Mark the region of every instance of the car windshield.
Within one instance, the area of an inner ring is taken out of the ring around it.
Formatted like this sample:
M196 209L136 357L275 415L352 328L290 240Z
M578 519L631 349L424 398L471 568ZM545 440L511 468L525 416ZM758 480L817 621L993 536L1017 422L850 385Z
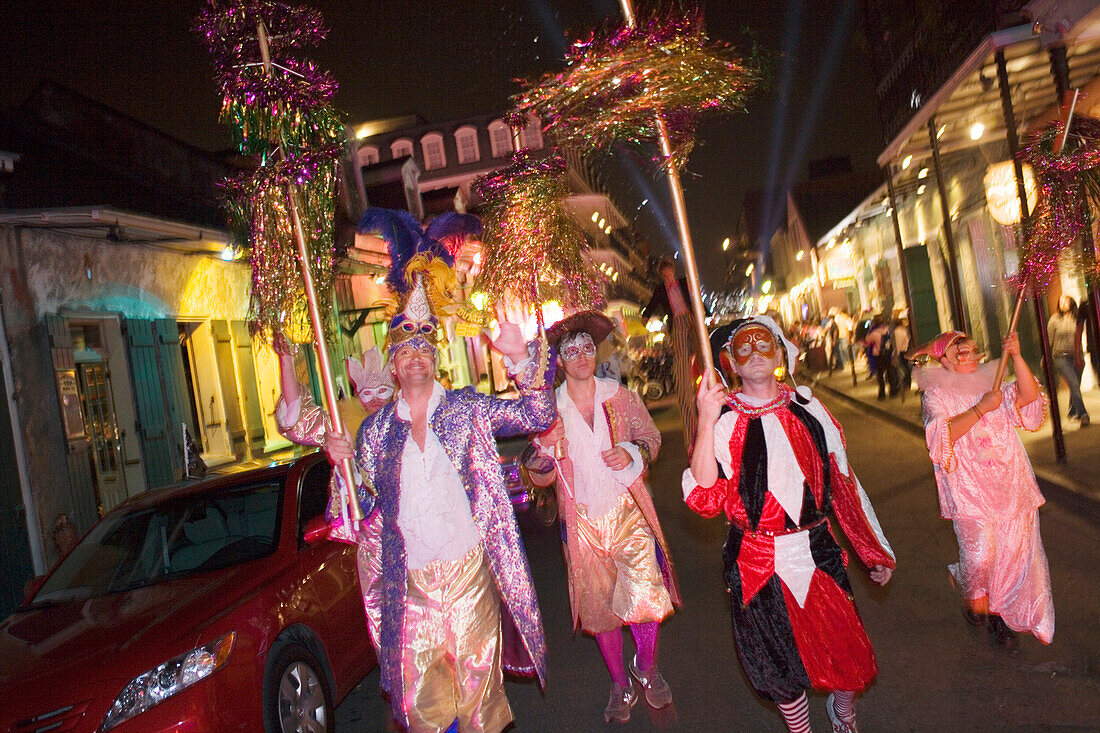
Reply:
M32 605L58 601L83 599L239 564L272 553L277 542L282 486L280 479L267 482L168 499L152 507L143 507L105 517L64 560L49 577L34 598Z

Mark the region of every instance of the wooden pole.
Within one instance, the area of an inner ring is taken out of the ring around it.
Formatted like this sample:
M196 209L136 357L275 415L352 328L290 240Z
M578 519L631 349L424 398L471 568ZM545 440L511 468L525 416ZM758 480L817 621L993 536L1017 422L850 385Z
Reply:
M935 118L931 117L927 124L930 146L933 156L933 164L940 204L944 236L948 258L949 281L948 283L952 315L955 328L962 331L969 331L966 311L962 299L957 248L941 161Z
M323 320L318 306L316 293L309 265L309 253L306 239L300 216L296 193L289 183L285 189L298 251L298 258L318 362L321 380L325 393L332 432L343 435L345 431L339 408L328 351L325 345ZM344 482L345 490L344 501L347 507L348 517L353 529L357 529L363 518L356 491L351 460L347 458L337 467ZM271 74L271 61L266 27L261 21L257 29L261 56L266 74Z
M667 179L681 241L681 250L684 256L685 272L689 285L691 303L696 323L697 336L699 341L699 354L704 366L704 373L714 372L714 367L705 320L705 310L702 303L699 276L688 221L680 176L672 157L671 143L666 122L660 110L655 112L661 153L664 158ZM632 0L620 0L625 20L632 29L636 23Z

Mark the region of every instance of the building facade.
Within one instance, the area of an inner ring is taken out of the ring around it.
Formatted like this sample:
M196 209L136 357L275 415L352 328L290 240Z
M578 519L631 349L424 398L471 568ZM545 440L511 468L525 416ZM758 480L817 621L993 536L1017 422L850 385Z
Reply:
M193 148L69 90L46 85L0 121L0 146L10 164L0 174L0 366L3 372L0 430L0 590L0 614L16 606L23 583L44 571L106 511L128 497L186 478L188 453L197 451L208 467L256 462L290 446L278 433L273 414L279 387L276 360L268 344L251 336L248 324L250 269L227 251L219 183L233 169L222 158ZM344 269L367 268L369 263L350 262Z

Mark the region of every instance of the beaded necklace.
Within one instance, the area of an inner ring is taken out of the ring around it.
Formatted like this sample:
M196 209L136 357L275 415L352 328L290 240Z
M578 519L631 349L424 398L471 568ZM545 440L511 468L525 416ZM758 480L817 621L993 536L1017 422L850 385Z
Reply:
M731 408L750 417L758 417L786 406L790 403L792 390L784 384L779 383L779 396L769 402L758 406L749 404L737 398L741 391L730 394L728 401Z

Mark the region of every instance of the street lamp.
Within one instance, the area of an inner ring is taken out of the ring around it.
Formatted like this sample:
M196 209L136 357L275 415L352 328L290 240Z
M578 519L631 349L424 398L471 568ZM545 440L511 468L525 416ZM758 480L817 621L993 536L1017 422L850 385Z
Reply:
M1008 226L1018 223L1021 218L1021 209L1014 163L1011 159L990 165L984 179L984 183L988 208L993 219L999 223ZM1037 190L1031 165L1023 164L1022 169L1029 212L1034 210L1037 199Z
M722 245L722 249L723 251L727 251L729 247L730 243L730 239L731 238L727 237L723 240Z

